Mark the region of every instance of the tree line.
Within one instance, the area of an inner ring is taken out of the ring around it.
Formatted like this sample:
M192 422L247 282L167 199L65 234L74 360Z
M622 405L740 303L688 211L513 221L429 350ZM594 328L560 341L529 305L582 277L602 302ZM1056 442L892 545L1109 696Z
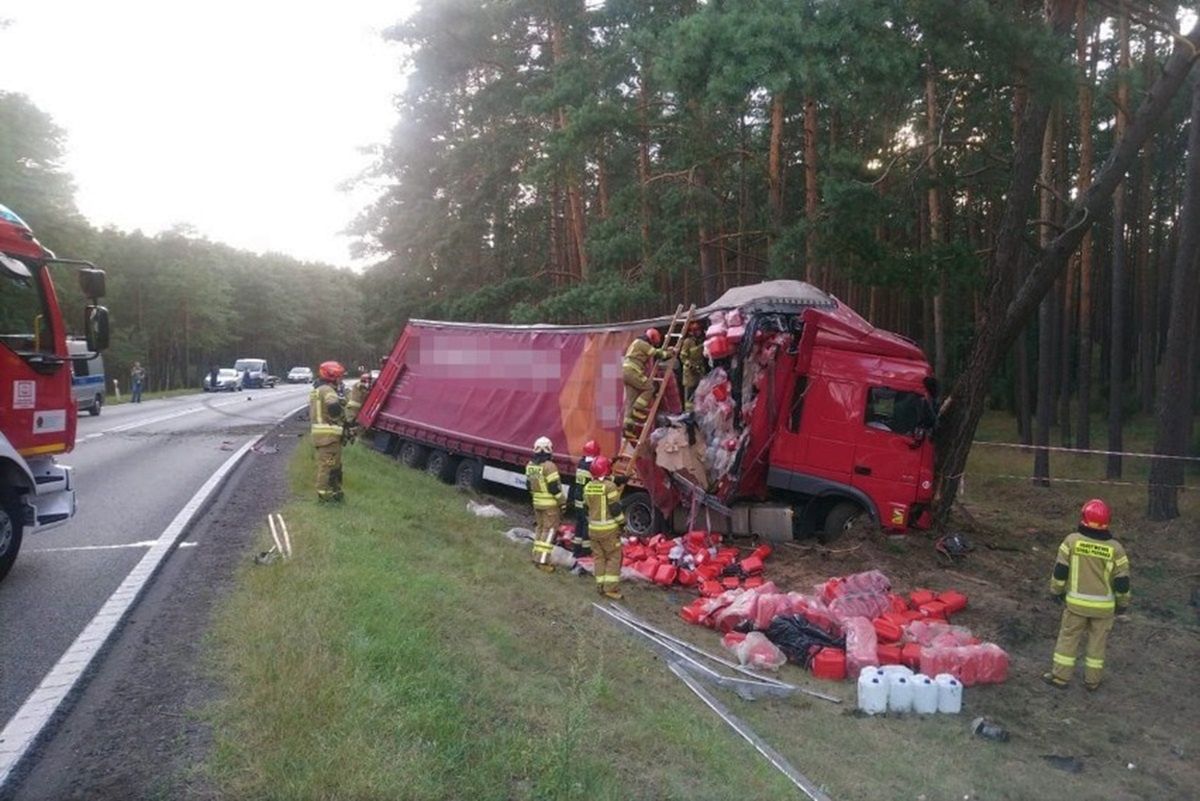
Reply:
M1122 422L1134 411L1159 415L1159 453L1186 453L1196 400L1198 286L1193 121L1200 98L1191 69L1200 33L1179 34L1185 7L1161 0L1054 0L1044 3L967 0L667 0L444 0L428 3L387 33L407 53L408 86L398 100L401 119L374 168L389 189L355 224L365 250L378 258L364 278L373 336L392 330L411 315L502 322L603 321L667 313L679 302L709 302L730 286L773 277L802 278L838 295L874 323L920 341L950 392L938 439L943 510L952 500L984 405L1012 410L1023 442L1122 450ZM1157 460L1149 511L1171 517L1183 463ZM1108 415L1107 442L1092 441L1091 414ZM1034 474L1045 482L1049 464L1042 450ZM1113 456L1107 474L1121 477L1121 458Z
M62 165L66 133L23 95L0 92L0 201L22 216L45 246L62 257L87 259L106 270L113 336L110 350L105 354L107 375L127 391L130 367L137 360L146 368L149 389L197 388L212 365L230 367L238 357L266 358L277 375L294 365L315 366L324 359L339 358L352 367L374 362L362 328L363 299L360 276L349 269L304 262L279 254L259 255L209 241L183 227L153 236L88 225L75 206L73 181ZM56 281L69 330L81 321L82 299L65 268Z

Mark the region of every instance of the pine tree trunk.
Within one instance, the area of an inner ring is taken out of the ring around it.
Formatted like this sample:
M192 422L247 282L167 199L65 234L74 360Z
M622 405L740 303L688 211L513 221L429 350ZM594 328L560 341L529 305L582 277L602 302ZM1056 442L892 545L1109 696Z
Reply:
M1076 448L1090 449L1090 415L1092 359L1092 305L1093 261L1092 234L1088 232L1081 243L1079 261L1079 333L1077 366L1078 418ZM1086 16L1086 0L1079 0L1077 8L1077 56L1080 74L1079 93L1079 169L1076 187L1078 196L1082 197L1091 186L1093 167L1092 104L1093 66L1096 58L1096 47L1092 47L1090 60L1088 56Z
M773 233L777 235L783 226L783 166L782 147L784 128L784 98L782 90L773 96L771 106L771 123L768 160L768 199Z
M1052 292L1042 299L1038 309L1038 342L1035 450L1034 456L1033 481L1034 486L1049 487L1049 443L1053 405L1055 336L1054 315L1054 296ZM1054 203L1050 188L1054 183L1055 114L1051 116L1044 133L1041 155L1039 205L1038 243L1043 250L1051 240L1051 230L1048 223L1054 218Z
M1108 431L1107 451L1113 452L1107 457L1106 474L1107 479L1119 479L1122 474L1122 458L1118 453L1123 450L1122 410L1124 390L1126 287L1127 257L1125 235L1125 175L1114 192L1112 208L1112 238L1110 302ZM1115 135L1118 141L1126 131L1129 97L1128 72L1130 65L1129 42L1129 20L1126 0L1121 0L1121 11L1119 27L1120 51L1118 66L1117 106Z
M938 135L938 111L934 65L929 61L926 66L925 96L926 114L926 159L930 177L930 184L927 194L929 221L929 242L931 251L936 252L943 240L943 224L937 159ZM942 377L946 376L947 362L944 317L944 296L946 289L945 272L938 268L937 284L938 288L932 299L932 308L935 375Z
M651 256L651 214L649 188L650 172L649 92L650 69L647 55L643 52L643 61L639 85L638 104L639 139L638 146L639 213L642 267L643 272L648 269Z
M1075 276L1078 269L1078 260L1072 257L1060 282L1056 300L1055 315L1059 325L1056 335L1055 361L1058 379L1058 423L1060 430L1060 444L1064 447L1071 447L1071 365ZM1056 106L1055 121L1056 139L1055 156L1055 191L1057 198L1055 204L1055 220L1059 221L1066 216L1065 200L1069 195L1069 184L1067 146L1069 136L1062 105Z
M805 280L809 283L817 283L819 274L816 255L817 219L819 208L817 150L817 103L811 95L806 95L804 101L804 159L805 181L805 219L807 228L805 239Z
M1150 258L1151 244L1152 199L1155 144L1153 138L1147 145L1142 154L1138 196L1138 217L1140 232L1135 264L1140 303L1138 344L1138 364L1140 407L1143 412L1150 412L1154 410L1155 364L1157 356L1157 334L1155 273L1156 269ZM1155 58L1155 38L1153 32L1147 32L1143 65L1143 73L1147 82L1152 81Z
M1171 302L1166 342L1159 378L1156 411L1156 430L1155 453L1166 455L1186 455L1190 438L1197 374L1195 343L1200 334L1196 311L1200 306L1200 80L1192 88L1191 111L1183 204L1180 220L1180 235L1171 276ZM1185 482L1184 462L1177 459L1153 459L1150 468L1147 514L1151 520L1173 519L1179 515L1177 487Z

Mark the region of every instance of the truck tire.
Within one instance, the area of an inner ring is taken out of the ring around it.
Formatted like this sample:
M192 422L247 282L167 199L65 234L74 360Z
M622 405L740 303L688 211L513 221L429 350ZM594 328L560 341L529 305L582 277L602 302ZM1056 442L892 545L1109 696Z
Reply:
M88 410L90 416L98 416L100 415L103 403L103 397L100 395L96 395L92 404Z
M647 492L637 491L624 496L621 503L626 519L625 528L628 533L640 537L646 537L663 530L665 521L653 504Z
M22 526L18 519L11 512L12 508L8 503L0 504L0 581L6 576L14 564L22 542Z
M839 501L829 509L825 517L821 532L818 536L818 540L823 543L833 542L843 535L846 531L854 527L865 513L861 507L854 503L846 501Z
M431 475L448 484L453 483L455 479L455 472L457 465L457 459L445 450L435 450L430 453L426 466L426 471Z
M424 468L428 455L428 449L424 446L416 442L409 440L405 440L400 446L397 458L404 465L413 469L420 469Z
M459 463L455 472L455 487L461 491L479 491L483 484L483 465L480 460L467 457L463 457Z

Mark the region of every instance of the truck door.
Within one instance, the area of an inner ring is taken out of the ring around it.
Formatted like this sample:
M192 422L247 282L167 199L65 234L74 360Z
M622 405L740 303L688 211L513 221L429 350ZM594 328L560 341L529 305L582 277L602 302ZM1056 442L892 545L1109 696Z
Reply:
M922 455L929 450L923 444L928 404L923 393L884 386L866 386L865 412L854 450L853 485L863 491L876 502L883 527L904 529L907 524L910 507L916 501L921 474Z

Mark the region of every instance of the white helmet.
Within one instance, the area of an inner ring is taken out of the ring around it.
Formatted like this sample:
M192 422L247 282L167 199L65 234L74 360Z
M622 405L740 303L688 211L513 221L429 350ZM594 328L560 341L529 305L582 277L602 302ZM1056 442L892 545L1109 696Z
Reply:
M551 454L553 447L552 442L548 437L542 436L535 441L533 448L534 453L542 453Z

